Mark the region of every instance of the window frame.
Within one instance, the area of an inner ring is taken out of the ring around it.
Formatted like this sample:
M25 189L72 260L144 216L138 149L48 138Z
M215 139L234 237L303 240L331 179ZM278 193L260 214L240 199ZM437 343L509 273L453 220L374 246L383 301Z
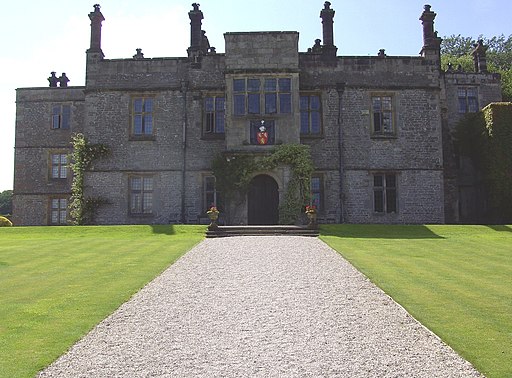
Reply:
M457 99L458 113L461 114L476 113L480 110L479 99L479 94L478 87L474 86L462 86L457 88ZM469 95L468 91L474 91L474 96ZM462 109L462 104L464 104L464 109ZM463 91L464 95L462 97L461 94Z
M50 128L53 130L71 130L71 104L67 103L56 103L51 105L51 119Z
M130 99L130 140L155 140L155 95L139 94L136 95L132 95ZM141 133L136 133L136 120L139 115L141 118ZM141 112L137 111L137 107L136 103L137 99L142 101L141 108ZM147 126L147 116L150 120L150 128L151 132L146 132ZM146 103L151 100L151 110L149 111L146 110Z
M62 181L66 181L70 176L70 169L69 165L70 165L69 153L66 151L50 151L48 158L48 175L50 180ZM54 164L55 162L53 157L58 156L58 163ZM56 167L58 172L56 176L54 174L54 167ZM62 159L64 156L66 160L63 165Z
M225 139L226 113L226 97L224 93L213 93L204 95L202 101L203 120L202 137L204 139ZM213 99L213 111L208 111L206 103L208 99ZM218 131L218 120L219 113L222 113L222 131ZM217 109L217 100L221 99L223 100L223 110ZM209 123L213 124L212 125L212 131L209 130Z
M292 90L293 80L291 76L266 76L253 76L235 77L232 79L233 101L233 110L232 115L236 117L249 116L275 116L292 114L293 110L292 99ZM271 89L268 84L275 79L275 85ZM270 107L271 103L270 98L274 98L273 102L274 106ZM243 104L244 112L240 111ZM259 85L252 85L257 81ZM285 80L289 82L286 85Z
M128 214L133 217L151 217L155 215L154 210L155 208L154 203L155 184L155 180L153 175L145 174L132 174L128 176ZM138 205L135 207L140 208L140 211L134 211L134 196L135 194L139 195ZM141 181L139 189L133 189L133 179L140 179ZM151 180L151 189L145 189L145 180ZM149 198L150 202L150 206L149 211L145 211L146 198ZM144 197L147 193L148 197Z
M323 212L325 208L325 203L324 205L325 200L324 187L324 175L321 173L313 173L311 176L310 189L311 205L315 206L318 212ZM313 180L314 180L318 179L319 183L318 190L314 190L313 187ZM318 192L319 199L319 203L316 203L314 199L314 194Z
M61 226L69 224L69 197L62 197L52 196L49 197L48 210L48 225L53 226ZM55 212L57 215L57 222L53 222ZM65 201L65 207L61 207L61 201ZM57 207L54 207L54 201L58 201ZM64 220L63 217L63 211L64 213Z
M314 138L323 137L323 115L322 98L321 93L315 92L301 92L299 96L299 128L300 138ZM315 133L311 131L313 122L312 114L318 113L319 128L319 132ZM308 127L308 132L303 132L303 114L307 114L308 120L307 129ZM319 106L318 109L312 109L312 98L318 98L318 102ZM306 97L308 98L308 104L307 109L302 109L302 99Z
M377 138L396 138L397 134L396 109L395 96L393 93L385 92L375 92L370 94L370 113L371 123L370 128L371 132L371 136ZM391 131L385 131L384 126L384 119L389 119L391 123ZM383 109L383 98L389 99L390 109ZM376 113L380 114L380 120L379 125L382 130L376 130ZM380 109L376 109L375 104L375 99L380 98ZM389 118L386 118L381 115L385 113L389 113Z
M374 172L371 174L372 180L372 205L373 213L379 215L393 215L399 213L398 192L398 173L389 171L387 172ZM377 209L377 194L381 199L382 210ZM376 185L376 178L381 177L381 185ZM388 182L388 178L393 177L394 185Z

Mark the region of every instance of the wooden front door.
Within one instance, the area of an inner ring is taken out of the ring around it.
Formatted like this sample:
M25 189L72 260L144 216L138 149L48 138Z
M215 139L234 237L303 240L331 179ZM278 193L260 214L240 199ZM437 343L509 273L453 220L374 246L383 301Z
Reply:
M279 205L279 195L278 186L275 180L271 177L267 175L258 175L251 180L248 196L248 225L273 225L278 224L279 218L279 213L278 209Z

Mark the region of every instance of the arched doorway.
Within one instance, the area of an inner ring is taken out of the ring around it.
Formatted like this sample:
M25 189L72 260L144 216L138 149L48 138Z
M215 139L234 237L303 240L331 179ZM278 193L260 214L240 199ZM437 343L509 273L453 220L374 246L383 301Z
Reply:
M267 175L258 175L253 178L250 184L248 195L248 225L269 225L278 224L279 218L279 214L278 210L279 204L279 196L278 185L274 179Z

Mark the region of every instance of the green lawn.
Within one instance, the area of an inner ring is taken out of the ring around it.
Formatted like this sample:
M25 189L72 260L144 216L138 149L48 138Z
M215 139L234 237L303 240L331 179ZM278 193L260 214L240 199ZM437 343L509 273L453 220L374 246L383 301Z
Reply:
M0 228L0 377L33 377L36 372L49 364L92 328L204 237L205 226L166 226L49 227L22 227Z
M365 225L326 225L321 227L321 238L339 252L370 279L409 311L413 316L439 336L489 378L512 377L512 226L387 226Z

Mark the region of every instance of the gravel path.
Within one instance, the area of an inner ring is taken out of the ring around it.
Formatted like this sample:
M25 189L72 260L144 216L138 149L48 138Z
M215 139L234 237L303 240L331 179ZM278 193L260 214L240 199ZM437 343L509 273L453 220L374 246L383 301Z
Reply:
M39 377L321 377L482 377L471 366L420 324L335 252L318 239L305 237L260 237L208 238L183 257L105 320L47 369L40 373Z

